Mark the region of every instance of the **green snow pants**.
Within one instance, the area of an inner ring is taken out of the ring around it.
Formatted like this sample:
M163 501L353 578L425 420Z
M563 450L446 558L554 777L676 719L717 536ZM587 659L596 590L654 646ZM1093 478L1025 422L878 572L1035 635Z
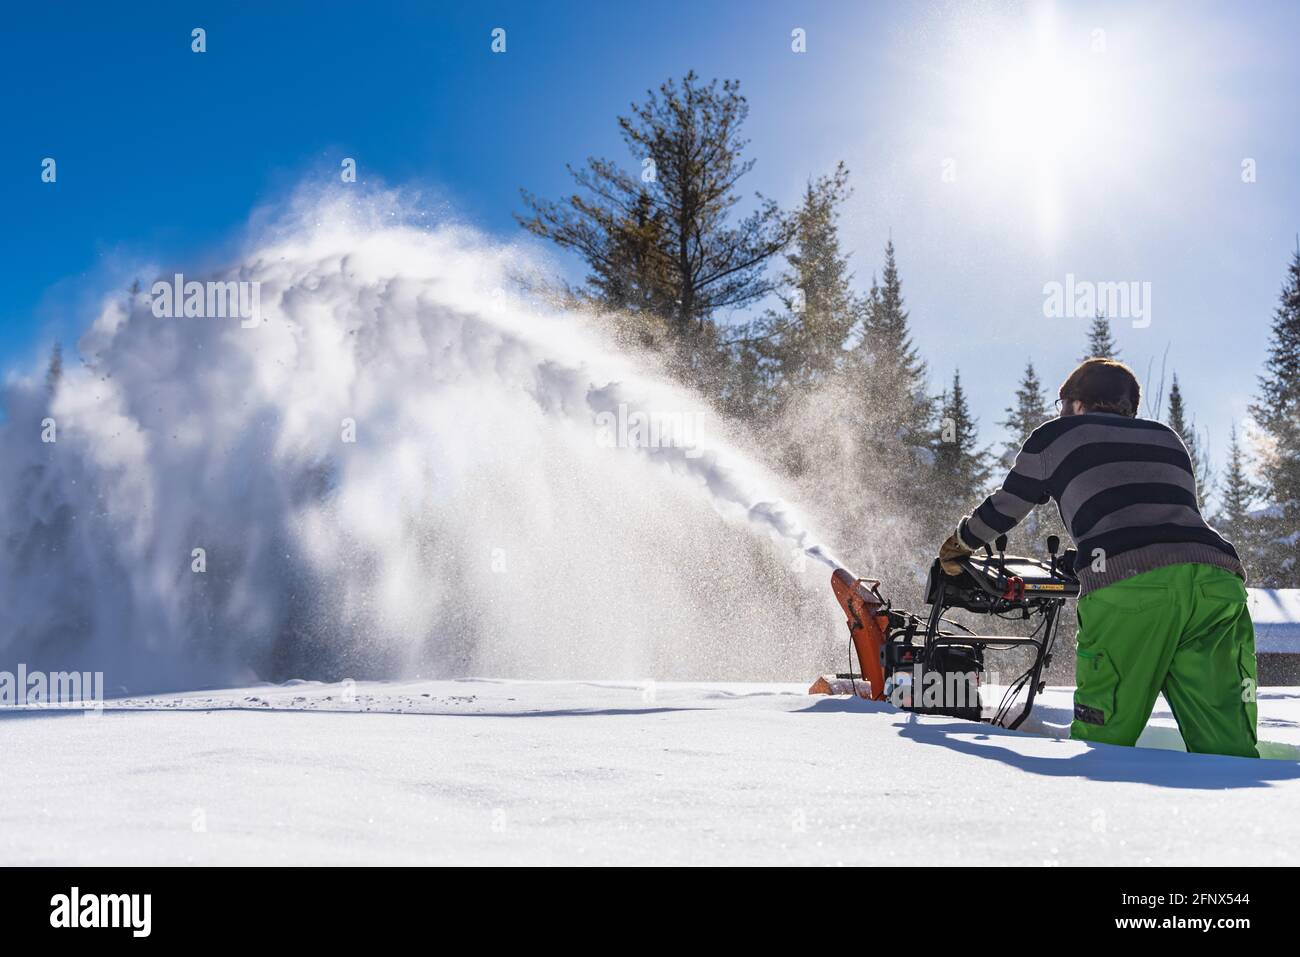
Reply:
M1078 602L1079 627L1072 739L1133 746L1150 718L1158 693L1163 690L1189 752L1256 757L1257 716L1254 634L1243 581L1229 572L1210 565L1188 563L1164 567L1107 585L1085 595Z

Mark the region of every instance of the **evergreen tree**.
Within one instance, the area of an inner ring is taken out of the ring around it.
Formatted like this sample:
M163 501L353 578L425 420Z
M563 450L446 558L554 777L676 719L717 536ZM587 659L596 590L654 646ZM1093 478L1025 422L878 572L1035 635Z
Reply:
M853 355L864 409L889 423L891 432L907 449L918 450L929 447L935 403L927 393L926 366L911 338L909 314L905 307L894 247L891 241L886 244L882 286L873 281L864 312L861 340Z
M780 377L794 389L803 389L824 382L838 370L844 359L844 344L863 313L861 303L851 290L847 255L841 252L838 229L839 206L849 195L846 167L841 162L832 175L808 184L801 207L795 217L796 228L793 251L786 256L789 267L781 296L786 314L776 320L782 324L784 333L774 338L772 354L778 365Z
M1084 361L1090 358L1119 359L1119 350L1113 337L1109 319L1099 312L1089 327L1087 352L1079 361Z
M1011 469L1017 454L1031 433L1055 415L1031 360L1027 361L1026 368L1016 392L1014 404L1005 410L1006 418L998 424L1006 430L1008 435L1001 461L1004 469ZM1050 504L1035 507L1017 531L1033 546L1025 550L1031 552L1045 548L1047 535L1057 535L1066 545L1070 541L1056 505Z
M1196 482L1198 502L1204 503L1212 478L1207 457L1197 436L1194 423L1187 415L1182 394L1177 375L1174 372L1168 398L1168 408L1166 422L1180 437L1186 447L1190 457Z
M811 395L832 382L839 384L846 360L846 342L861 316L862 299L853 293L847 255L841 251L838 228L839 208L850 193L847 170L842 162L831 174L809 182L800 208L791 216L796 230L777 296L783 308L767 311L760 319L731 328L734 336L726 345L729 360L721 407L726 413L765 428L773 428L794 402L806 413ZM795 447L804 448L809 437L795 423L789 423L769 437L769 446L785 446L782 456L790 472L802 472L803 454L787 454Z
M846 360L845 344L864 311L862 300L852 292L848 256L841 251L838 229L839 206L849 196L848 171L841 162L833 173L808 184L802 205L794 216L796 230L779 296L784 309L767 313L762 320L748 327L739 342L737 364L744 368L755 363L749 352L757 355L767 374L755 378L755 384L767 387L753 399L769 414L779 414L789 400L827 383L841 372Z
M767 322L760 320L732 326L736 338L726 345L725 376L717 397L717 407L726 416L758 426L770 423L779 405L776 397L782 393L774 366L764 348L766 338L770 333Z
M935 404L926 384L927 369L913 342L892 240L886 244L882 286L874 281L864 308L861 337L847 359L846 382L860 425L858 436L860 445L858 467L876 476L881 507L934 529L936 517L928 475L933 466L933 430Z
M986 493L991 474L988 451L978 447L978 423L971 414L958 371L954 375L952 386L941 398L940 429L934 448L934 480L940 498L951 510L943 517L955 524L955 516L969 511L977 505Z
M569 169L580 191L556 203L521 191L530 215L516 217L524 228L582 256L589 266L585 297L609 309L642 311L667 323L670 337L688 363L700 376L724 346L713 324L715 312L748 306L767 296L775 287L766 267L791 239L795 227L772 201L761 198L755 211L737 221L731 213L740 199L737 183L752 169L753 161L742 158L747 142L740 133L749 109L736 81L702 83L692 71L679 82L670 79L618 121L622 137L640 167L639 175L628 173L612 161L592 158L582 170Z
M1009 469L1016 454L1032 432L1054 415L1031 359L1026 365L1025 371L1016 392L1015 404L1005 410L1007 418L997 423L1007 430L1008 436L1002 461Z
M598 300L609 309L656 318L664 318L672 314L674 304L671 298L672 281L667 261L660 253L665 239L666 229L663 216L655 207L648 191L642 190L636 198L629 215L612 226L609 230L606 258L594 266L590 284Z
M1300 565L1297 561L1300 537L1300 251L1299 247L1291 260L1272 324L1270 347L1263 374L1259 377L1259 393L1250 410L1262 433L1261 465L1267 509L1261 520L1264 553L1260 572L1265 584L1281 587L1300 587Z
M1250 479L1250 465L1234 424L1231 430L1227 469L1224 473L1220 509L1214 520L1215 527L1234 545L1247 568L1248 574L1253 578L1255 566L1260 556L1259 521L1251 512L1261 489Z

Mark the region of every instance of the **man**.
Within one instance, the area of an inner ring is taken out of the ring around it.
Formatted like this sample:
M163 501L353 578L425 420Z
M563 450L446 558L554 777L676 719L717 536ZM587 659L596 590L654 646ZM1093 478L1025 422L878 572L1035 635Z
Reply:
M1080 581L1077 677L1071 738L1133 746L1144 728L1160 691L1164 692L1189 751L1257 757L1254 634L1246 603L1245 573L1235 549L1206 523L1198 508L1193 466L1179 435L1161 423L1136 417L1140 389L1128 367L1113 360L1089 359L1076 368L1059 389L1061 416L1040 426L1028 437L1003 485L966 518L939 551L944 572L959 575L957 559L1015 527L1035 506L1054 499L1079 552L1075 567Z

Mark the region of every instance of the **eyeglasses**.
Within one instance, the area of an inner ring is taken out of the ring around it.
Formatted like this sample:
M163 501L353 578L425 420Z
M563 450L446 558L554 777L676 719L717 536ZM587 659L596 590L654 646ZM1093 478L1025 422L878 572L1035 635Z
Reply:
M1055 401L1055 405L1056 411L1059 416L1063 410L1063 406L1064 398L1058 397Z

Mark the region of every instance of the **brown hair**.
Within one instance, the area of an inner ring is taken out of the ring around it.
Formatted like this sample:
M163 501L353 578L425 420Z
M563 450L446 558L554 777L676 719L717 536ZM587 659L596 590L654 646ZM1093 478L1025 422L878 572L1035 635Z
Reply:
M1070 374L1060 388L1059 395L1062 401L1079 400L1087 412L1108 412L1131 417L1136 417L1140 395L1139 383L1131 370L1121 362L1110 359L1092 358L1084 361Z

